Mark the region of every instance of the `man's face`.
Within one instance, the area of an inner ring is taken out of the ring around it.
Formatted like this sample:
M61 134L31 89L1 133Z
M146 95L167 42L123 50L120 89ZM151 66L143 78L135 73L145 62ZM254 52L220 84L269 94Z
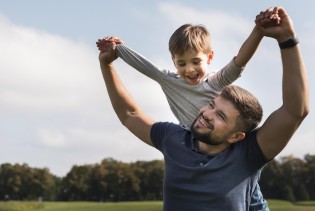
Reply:
M210 145L217 145L229 143L233 142L231 138L234 133L237 132L236 121L239 113L231 102L219 96L214 99L214 100L210 101L208 105L204 106L200 111L199 115L194 122L191 127L191 131L193 135L196 140L204 143Z
M173 59L174 63L179 75L188 83L192 85L196 85L202 82L203 82L203 80L206 75L207 69L207 65L210 64L211 59L213 54L212 51L210 54L206 54L202 52L189 51L189 52L184 53L183 55L179 55L175 54Z

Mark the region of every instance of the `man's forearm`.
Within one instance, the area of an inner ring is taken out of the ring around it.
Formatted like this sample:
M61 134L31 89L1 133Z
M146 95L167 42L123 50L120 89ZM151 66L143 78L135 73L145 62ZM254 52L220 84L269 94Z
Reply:
M136 111L138 108L137 106L126 90L121 82L119 77L116 72L114 67L112 63L107 65L101 64L101 68L103 77L106 85L107 91L113 107L118 117L122 123L123 125L127 119L129 114Z
M308 113L309 109L309 95L307 75L305 66L303 60L301 50L299 45L289 48L281 49L281 53L283 65L283 104L290 114L297 117L304 118L307 113Z

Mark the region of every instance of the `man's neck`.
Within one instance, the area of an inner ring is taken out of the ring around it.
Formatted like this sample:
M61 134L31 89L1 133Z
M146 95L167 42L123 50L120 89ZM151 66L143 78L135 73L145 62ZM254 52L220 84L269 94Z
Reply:
M229 148L231 144L229 143L225 143L217 145L211 145L204 143L200 141L197 141L197 145L200 151L204 152L204 153L212 155L218 154L222 152L228 148Z

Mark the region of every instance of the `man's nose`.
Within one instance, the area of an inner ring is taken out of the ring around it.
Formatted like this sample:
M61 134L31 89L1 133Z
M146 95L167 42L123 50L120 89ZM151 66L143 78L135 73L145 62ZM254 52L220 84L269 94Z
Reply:
M214 115L214 113L213 109L209 110L211 109L207 109L207 110L203 112L203 116L207 121L211 121L213 119Z

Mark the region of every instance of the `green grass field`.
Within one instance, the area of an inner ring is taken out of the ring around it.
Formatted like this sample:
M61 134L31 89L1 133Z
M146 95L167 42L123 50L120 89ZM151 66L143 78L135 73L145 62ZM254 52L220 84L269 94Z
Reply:
M109 203L87 202L44 202L40 203L34 202L0 202L0 211L56 211L112 211L162 211L162 202L129 202ZM268 200L269 207L271 211L315 211L315 201L301 202L294 204L286 201L276 200Z

